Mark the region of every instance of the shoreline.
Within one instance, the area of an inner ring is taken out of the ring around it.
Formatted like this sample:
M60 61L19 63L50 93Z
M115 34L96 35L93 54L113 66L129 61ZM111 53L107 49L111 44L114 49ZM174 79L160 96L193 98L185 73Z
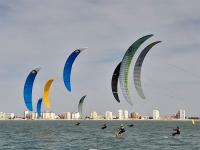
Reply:
M109 120L103 119L32 119L34 120L30 119L0 119L0 121L73 121L71 122L80 121L98 121L103 122L107 121L105 122L120 121L134 121L138 122L143 121L161 122L186 122L190 121L189 122L193 120L191 119L186 119L182 120L178 119L170 119L172 120L168 119L170 120L164 119L156 119L158 120L152 119L120 119L122 120L116 119ZM199 119L198 119L199 120L194 120L198 122L200 121Z

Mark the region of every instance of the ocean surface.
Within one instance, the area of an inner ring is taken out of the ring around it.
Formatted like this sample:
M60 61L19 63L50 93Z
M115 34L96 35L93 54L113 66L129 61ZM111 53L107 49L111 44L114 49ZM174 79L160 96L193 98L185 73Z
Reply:
M200 150L200 122L198 122L196 126L192 126L191 122L187 121L170 121L107 121L107 128L104 130L100 129L106 121L80 121L80 125L78 126L75 125L76 121L0 121L0 149L11 150L24 150L22 149L30 150L34 149L39 150L39 149L44 150L97 150L95 149L104 150ZM117 130L122 123L125 127L126 131L121 137L116 137L115 134ZM179 126L181 130L181 135L173 137L171 134L176 126ZM133 123L135 127L129 127L126 125Z

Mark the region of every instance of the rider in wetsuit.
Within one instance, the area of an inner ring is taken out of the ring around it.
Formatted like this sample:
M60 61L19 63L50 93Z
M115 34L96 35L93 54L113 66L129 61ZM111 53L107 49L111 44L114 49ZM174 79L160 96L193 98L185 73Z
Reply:
M133 127L135 125L133 124L130 124L126 126L130 127Z
M120 135L125 132L125 129L123 125L122 124L118 130L120 131L118 131L118 135Z
M178 125L176 129L172 129L177 132L172 133L174 134L171 135L173 136L177 135L175 134L180 135L180 127L179 129Z
M107 128L106 122L103 126L103 127L100 128L103 129Z
M75 125L79 126L80 124L80 122L77 122Z

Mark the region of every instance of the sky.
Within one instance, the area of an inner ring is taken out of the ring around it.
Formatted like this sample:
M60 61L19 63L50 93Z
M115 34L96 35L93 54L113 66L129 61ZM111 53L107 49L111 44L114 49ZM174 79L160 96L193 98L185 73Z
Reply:
M185 109L187 115L200 116L199 105L200 107L200 72L199 67L200 63L199 59L200 53L200 12L199 8L200 4L199 0L184 1L180 0L142 0L138 1L134 0L77 0L75 1L63 0L56 1L52 0L20 0L16 1L8 0L4 1L0 0L0 7L0 83L0 111L5 112L14 112L20 116L26 109L23 98L23 87L27 76L31 70L38 67L42 68L36 77L33 90L33 107L36 111L37 100L43 95L43 89L46 82L53 77L54 81L51 90L50 97L52 104L51 111L58 113L60 112L77 111L77 107L79 100L83 95L87 94L84 105L84 112L88 114L92 111L96 110L99 114L109 110L116 114L118 109L128 110L130 112L139 112L144 115L152 115L152 109L158 109L161 115L174 114L180 109ZM130 79L132 96L134 105L130 106L123 97L119 89L119 96L122 103L117 103L112 95L111 86L111 80L114 69L122 59L125 52L134 41L147 34L154 34L154 36L143 44L135 55L132 64L143 48L154 41L161 40L162 42L151 49L144 61L142 69L142 86L146 99L144 100L139 97L133 85L132 73L130 73ZM88 49L82 52L78 57L73 66L71 81L72 87L72 91L70 94L65 88L62 75L65 62L72 51L80 47L88 47ZM43 106L41 110L45 111L47 109Z

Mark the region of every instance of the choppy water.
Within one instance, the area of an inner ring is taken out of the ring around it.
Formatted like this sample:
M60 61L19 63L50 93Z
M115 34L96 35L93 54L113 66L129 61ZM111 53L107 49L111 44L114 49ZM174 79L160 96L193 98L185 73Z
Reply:
M109 149L118 150L175 150L200 150L200 121L196 126L192 126L191 122L187 122L145 121L114 121L108 122L108 128L102 131L101 127L105 121L81 121L80 125L75 127L75 121L0 121L0 149L5 149L7 150L12 149L16 150L21 149L31 150L29 149L56 150L54 149L63 150L61 149L70 150L83 150L96 149L105 150ZM122 137L115 138L114 134L120 125L121 123L126 127L126 131ZM181 127L181 135L174 137L170 136L173 131L171 130L177 126ZM127 127L126 124L134 123L135 127Z

